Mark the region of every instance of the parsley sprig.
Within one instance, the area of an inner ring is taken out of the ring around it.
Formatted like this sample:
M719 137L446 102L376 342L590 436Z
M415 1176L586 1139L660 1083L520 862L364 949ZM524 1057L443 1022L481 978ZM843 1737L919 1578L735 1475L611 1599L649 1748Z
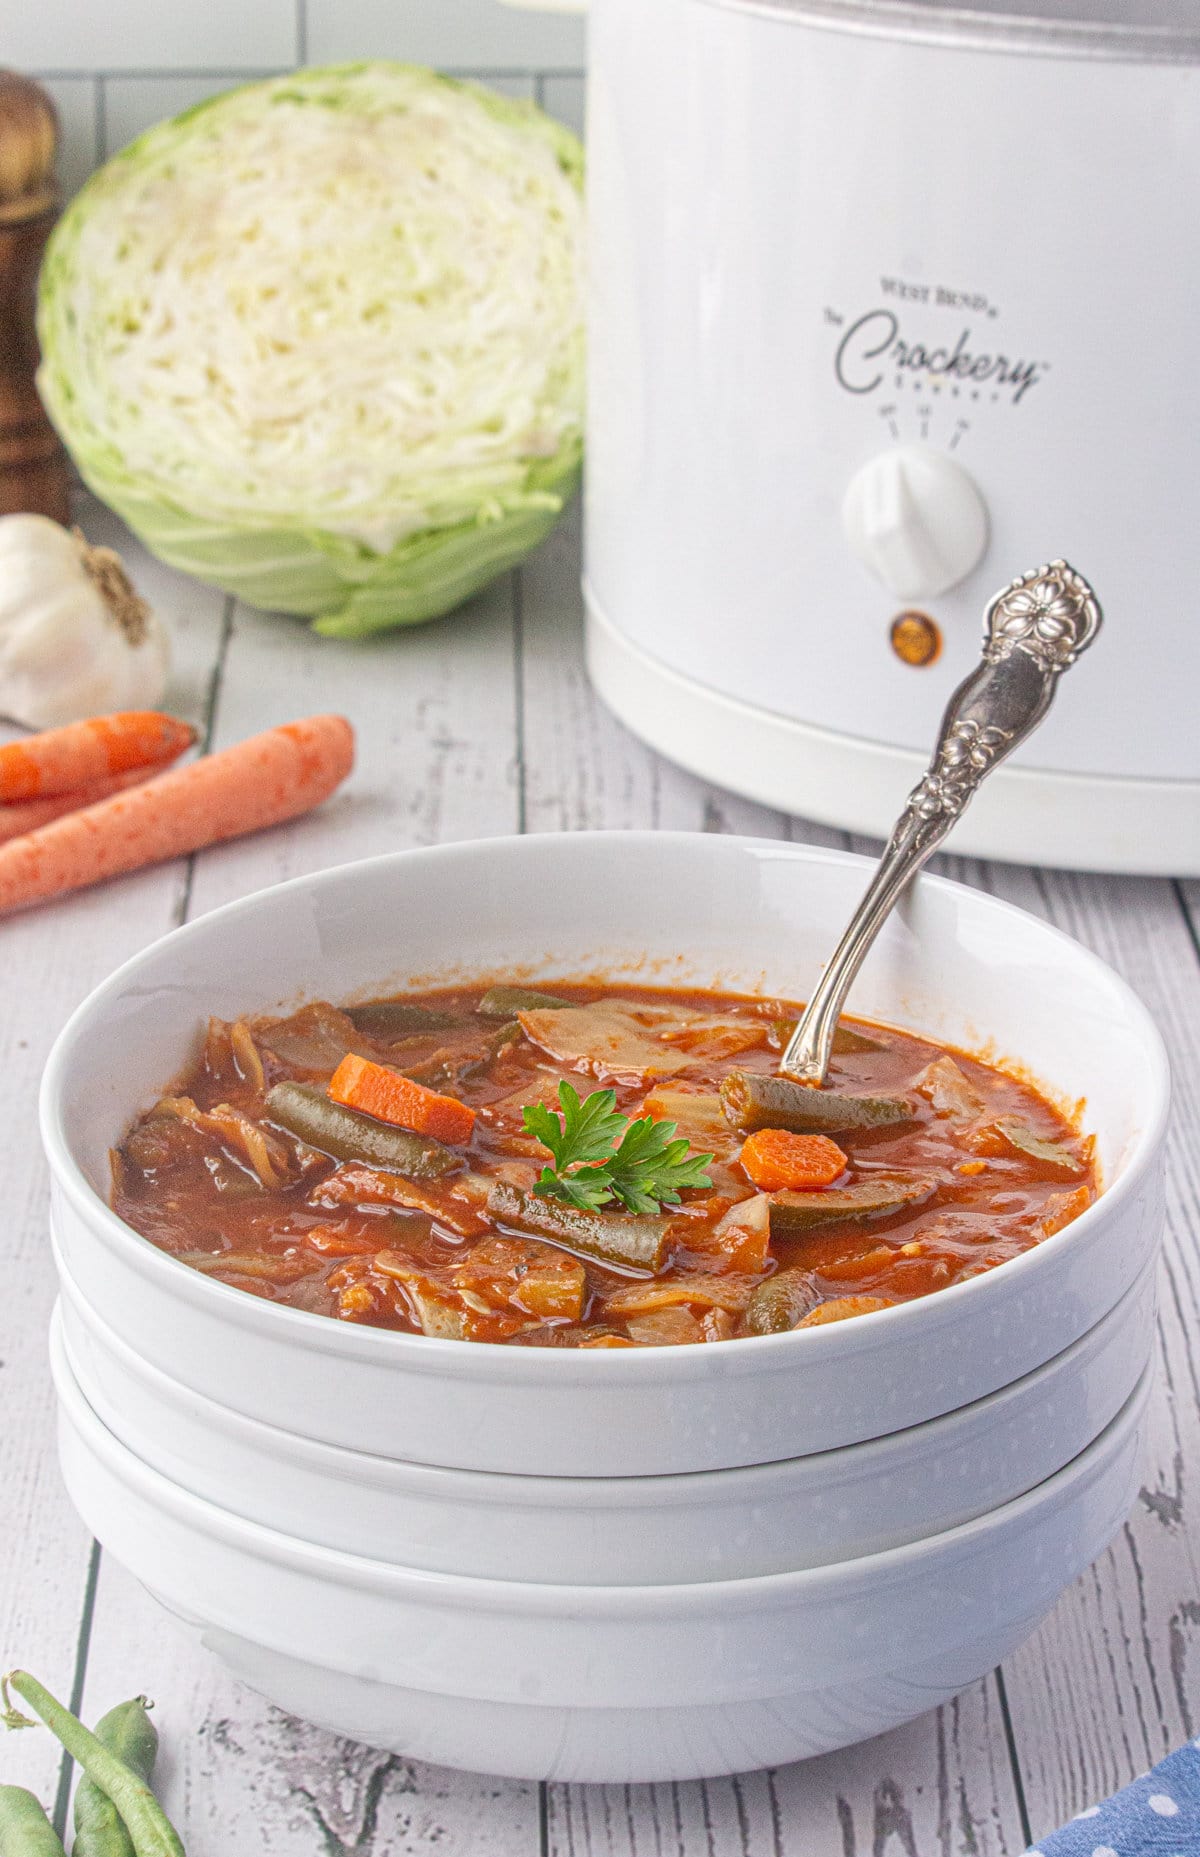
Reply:
M545 1167L533 1190L539 1196L557 1198L583 1211L598 1211L617 1202L633 1213L650 1213L679 1203L682 1188L711 1186L706 1169L715 1156L689 1152L688 1140L677 1137L677 1123L646 1117L629 1121L616 1112L615 1090L594 1091L584 1101L567 1081L558 1084L559 1112L541 1103L523 1108L524 1129L550 1150L555 1166Z

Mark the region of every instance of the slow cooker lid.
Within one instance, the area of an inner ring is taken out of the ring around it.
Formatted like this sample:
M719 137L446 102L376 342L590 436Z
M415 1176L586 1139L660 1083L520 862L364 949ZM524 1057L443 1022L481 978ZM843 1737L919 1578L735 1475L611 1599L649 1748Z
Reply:
M717 4L768 14L787 15L815 26L958 46L973 46L1000 51L1138 61L1191 62L1200 60L1200 11L1195 0L973 0L966 6L954 0L716 0Z

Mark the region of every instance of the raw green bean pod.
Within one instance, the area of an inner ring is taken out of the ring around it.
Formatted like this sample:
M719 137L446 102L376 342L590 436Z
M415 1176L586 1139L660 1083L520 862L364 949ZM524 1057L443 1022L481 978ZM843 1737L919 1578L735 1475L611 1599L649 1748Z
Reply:
M488 1200L488 1212L500 1222L520 1231L546 1237L566 1248L612 1265L657 1272L664 1262L671 1219L662 1217L586 1211L528 1193L503 1182L492 1187Z
M823 1299L812 1273L798 1268L785 1268L756 1287L751 1296L743 1317L742 1332L752 1336L791 1331Z
M357 1030L377 1042L388 1044L407 1038L448 1029L456 1022L449 1013L399 999L380 999L342 1008Z
M63 1704L26 1671L13 1671L0 1684L8 1725L24 1725L26 1719L10 1703L14 1692L44 1721L82 1770L114 1802L126 1828L136 1857L187 1857L178 1834L145 1781L83 1725Z
M852 1220L867 1220L901 1212L931 1197L936 1189L936 1181L928 1176L875 1174L843 1186L810 1191L780 1191L770 1195L770 1229L772 1241L797 1235L823 1225Z
M574 1002L530 988L500 985L492 987L482 996L476 1009L479 1014L486 1018L505 1020L511 1019L523 1011L546 1010L571 1006Z
M76 1790L74 1802L75 1835L71 1857L135 1857L134 1846L119 1811L104 1791L85 1773ZM104 1715L94 1728L95 1737L146 1784L151 1780L158 1749L158 1735L149 1715L147 1698L139 1697L120 1704Z
M376 1164L415 1179L438 1178L462 1166L461 1158L436 1141L384 1123L332 1102L320 1087L287 1081L276 1084L266 1095L266 1111L271 1120L313 1148L339 1160Z
M778 1128L800 1133L828 1133L879 1128L915 1120L914 1106L904 1097L851 1095L802 1085L776 1075L748 1072L731 1072L721 1083L720 1094L727 1119L736 1127L748 1133L764 1128Z
M64 1847L39 1801L32 1793L21 1787L3 1784L0 1788L0 1852L5 1857L65 1857Z

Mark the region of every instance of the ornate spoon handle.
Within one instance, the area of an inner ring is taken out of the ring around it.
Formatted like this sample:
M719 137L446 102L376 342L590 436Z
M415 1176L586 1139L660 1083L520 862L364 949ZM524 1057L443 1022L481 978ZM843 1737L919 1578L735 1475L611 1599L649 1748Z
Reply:
M1063 560L1056 560L1012 582L991 600L986 612L982 661L950 697L929 771L912 793L894 829L874 877L810 1001L780 1062L782 1074L816 1086L825 1080L837 1022L847 994L881 926L907 884L938 847L987 775L1037 728L1050 708L1059 677L1093 641L1102 623L1101 609L1089 584Z

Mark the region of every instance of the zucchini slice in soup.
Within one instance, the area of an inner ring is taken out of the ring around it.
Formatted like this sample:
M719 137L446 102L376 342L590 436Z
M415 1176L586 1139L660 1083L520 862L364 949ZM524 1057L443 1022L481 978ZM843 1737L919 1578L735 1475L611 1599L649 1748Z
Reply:
M777 1075L733 1071L722 1080L719 1095L730 1123L749 1134L763 1128L778 1128L800 1133L827 1133L886 1127L916 1120L912 1104L905 1097L854 1095L802 1085Z
M435 1178L463 1167L461 1158L431 1138L417 1135L336 1104L318 1087L283 1081L272 1088L265 1099L267 1112L274 1122L311 1147L337 1160L373 1163L417 1179Z

